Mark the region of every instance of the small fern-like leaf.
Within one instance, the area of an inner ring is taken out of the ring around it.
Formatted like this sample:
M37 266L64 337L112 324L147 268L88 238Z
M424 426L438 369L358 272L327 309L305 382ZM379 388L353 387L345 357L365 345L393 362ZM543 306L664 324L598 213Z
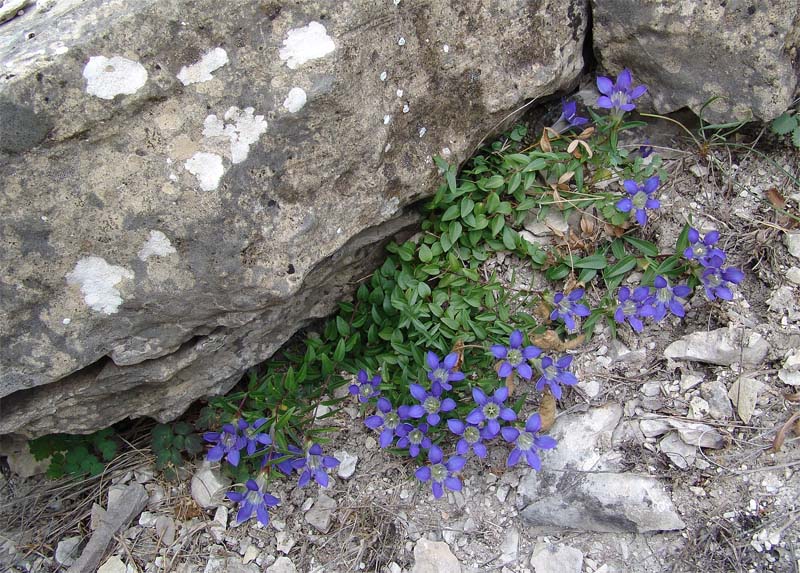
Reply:
M798 121L796 117L785 112L773 120L771 127L773 132L779 135L785 135L797 129L798 125Z
M792 133L792 142L796 148L800 149L800 125L795 127Z

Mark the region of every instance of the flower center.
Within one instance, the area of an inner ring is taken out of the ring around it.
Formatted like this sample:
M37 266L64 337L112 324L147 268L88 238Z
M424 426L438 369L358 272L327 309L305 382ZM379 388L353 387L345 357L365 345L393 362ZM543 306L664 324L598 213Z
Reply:
M523 451L529 450L533 447L534 439L533 434L529 432L522 432L518 437L516 443L517 448Z
M431 471L432 479L437 482L442 482L446 478L448 474L448 470L442 463L431 465Z
M699 258L703 257L707 254L707 250L705 246L701 243L696 243L692 248L692 252L695 258Z
M384 427L391 429L396 429L400 423L400 419L397 413L393 411L388 412L390 413L385 414L384 419Z
M362 397L367 398L371 397L373 395L375 388L370 384L362 384L359 389L359 392Z
M500 412L500 408L497 404L493 402L489 402L483 407L483 411L484 415L487 419L495 419L499 416Z
M432 396L428 396L425 400L423 404L425 411L429 414L433 414L438 412L440 408L440 401L436 398Z
M467 443L471 445L477 443L480 439L480 434L478 429L474 426L467 426L463 434L463 438L467 441Z
M312 454L307 456L306 466L309 470L314 471L320 468L321 464L321 456Z
M544 377L550 380L554 380L559 373L557 367L552 364L544 369Z
M246 503L249 503L253 505L260 505L263 500L261 493L258 491L249 490L245 497Z
M657 300L662 303L667 304L673 297L670 287L665 287L657 290Z
M714 288L720 286L722 283L721 277L715 273L711 273L705 277L705 282L709 287Z
M633 205L638 209L642 209L645 207L648 197L646 193L642 191L639 191L633 195L632 200Z
M227 448L231 448L234 447L236 440L236 436L227 432L223 432L221 439L222 444Z
M628 96L625 92L620 91L616 91L611 95L611 100L614 106L618 108L630 102Z
M447 382L449 377L449 371L442 368L437 368L433 373L435 379L441 383Z
M622 308L624 315L629 316L635 315L637 311L637 305L633 300L629 299L623 303Z
M517 366L523 362L523 356L521 351L517 349L511 349L508 353L507 357L507 361L513 366Z
M408 438L411 444L420 445L424 437L423 432L418 429L415 429L408 433Z

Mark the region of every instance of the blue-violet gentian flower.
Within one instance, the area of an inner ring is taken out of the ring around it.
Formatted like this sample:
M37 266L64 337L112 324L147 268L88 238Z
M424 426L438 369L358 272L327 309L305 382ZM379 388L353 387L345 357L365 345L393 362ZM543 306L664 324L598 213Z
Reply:
M652 314L652 306L649 312L646 305L650 295L650 288L646 286L637 287L633 292L627 287L624 286L619 289L618 296L619 304L616 309L614 315L614 320L621 325L626 319L635 332L641 332L643 328L642 318Z
M497 418L507 421L514 421L517 417L513 409L507 407L504 403L508 396L508 388L504 385L495 390L491 398L487 397L485 393L479 388L473 388L472 395L477 407L468 414L466 421L470 424L477 425L484 421L485 427L485 438L491 438L497 436L500 431L500 423Z
M677 285L671 288L667 279L660 275L657 275L654 281L655 292L652 303L653 309L653 319L659 322L666 317L668 311L674 315L681 318L685 316L685 309L683 305L686 303L686 298L691 292L691 288L685 285Z
M555 306L550 315L550 320L555 321L559 319L563 320L568 332L574 332L577 327L575 317L586 317L590 315L590 311L588 307L578 302L584 295L584 289L580 288L572 291L566 297L562 292L555 293L553 301Z
M381 375L376 375L370 380L366 371L362 369L357 373L357 384L351 384L348 389L349 393L358 397L359 402L364 403L376 397L380 394L379 387L382 381Z
M701 237L699 231L690 227L687 236L690 245L684 250L683 254L686 259L698 261L703 267L710 268L721 268L726 259L725 252L713 246L719 241L720 236L719 232L715 230L708 232L705 236Z
M453 371L458 361L458 353L453 352L445 356L444 360L440 361L439 357L433 352L429 351L426 356L426 360L429 368L428 377L435 389L437 385L446 390L452 390L451 382L455 382L463 380L466 376L461 372Z
M647 221L647 214L646 209L656 209L660 207L660 201L652 196L658 188L660 181L658 176L652 176L645 181L644 184L639 184L632 180L624 180L623 185L630 197L625 197L617 202L615 206L621 212L628 213L633 210L635 214L636 221L643 227Z
M246 429L248 425L246 421L239 419L235 425L230 423L224 424L221 432L204 432L203 439L208 442L215 442L214 446L210 449L207 455L207 460L213 462L219 461L224 457L232 466L238 466L241 455L240 451L247 446L247 438L239 433L239 429L242 429L242 423Z
M456 453L463 456L468 453L471 448L479 458L485 458L487 454L487 450L485 445L481 443L483 436L481 431L476 425L468 424L456 419L450 419L446 422L451 432L461 437L456 446Z
M241 523L249 519L255 510L258 521L266 527L269 523L269 518L268 509L276 506L280 503L278 499L270 494L262 492L256 480L250 479L245 484L245 492L241 493L237 492L229 492L225 496L232 501L241 505L236 517L237 523Z
M568 124L566 129L573 127L577 127L588 123L588 119L577 115L577 103L573 100L566 100L562 99L562 112L559 121L563 120Z
M549 357L542 358L540 366L542 373L536 384L536 389L541 392L545 386L548 386L555 399L560 399L562 394L561 385L573 386L579 383L577 379L568 369L573 359L572 355L564 355L556 361Z
M733 294L729 285L735 285L740 283L744 277L744 273L740 270L736 268L732 268L721 269L709 267L702 274L701 278L708 299L712 301L717 298L729 301L733 299Z
M495 345L491 346L491 352L496 359L503 361L498 370L498 376L501 378L506 378L515 370L523 379L530 380L533 374L530 366L528 360L535 359L542 353L538 347L530 345L522 348L523 338L522 332L518 330L514 330L509 337L509 348L502 345Z
M307 485L312 477L321 487L327 487L329 482L328 476L325 470L338 466L340 462L334 457L323 454L323 450L319 444L314 443L307 449L306 456L298 460L293 461L292 465L297 470L303 470L297 485L300 487Z
M241 430L246 440L246 448L247 454L251 456L255 454L258 447L270 445L272 441L267 433L259 431L267 422L267 418L261 418L246 426Z
M612 110L618 115L622 115L622 112L629 112L635 109L635 105L632 101L645 94L647 90L646 86L640 85L632 88L632 77L629 69L623 69L617 77L614 83L610 78L602 76L597 77L597 85L598 89L602 95L598 98L597 103L598 107Z
M541 428L541 416L537 413L530 416L526 423L524 431L520 431L516 428L510 427L506 427L502 429L502 436L507 442L514 443L515 447L511 451L507 460L507 466L514 466L520 459L524 455L527 462L530 467L537 471L541 469L541 462L536 450L541 449L553 449L557 444L556 440L549 436L544 435L540 436L536 435Z
M428 459L431 464L420 467L415 473L416 477L422 482L426 482L430 481L433 494L436 499L441 498L444 492L444 487L453 491L460 491L462 487L461 481L456 477L452 473L462 470L466 462L465 458L457 455L452 457L445 462L442 451L438 446L432 446L428 452Z
M393 443L396 432L401 423L401 418L397 412L393 410L391 404L388 399L382 397L378 399L377 405L378 413L368 417L365 420L365 425L376 430L383 427L379 439L380 448L387 448Z
M404 422L397 428L397 435L401 437L397 442L396 447L401 448L408 448L410 457L417 457L421 449L430 449L432 445L432 440L426 435L428 428L427 423L421 423L416 427Z
M446 413L455 409L456 405L455 401L451 398L441 399L442 390L441 387L435 387L430 391L426 391L425 388L418 384L410 384L410 392L412 396L420 402L426 416L426 420L430 426L434 426L438 424L441 418L440 412Z

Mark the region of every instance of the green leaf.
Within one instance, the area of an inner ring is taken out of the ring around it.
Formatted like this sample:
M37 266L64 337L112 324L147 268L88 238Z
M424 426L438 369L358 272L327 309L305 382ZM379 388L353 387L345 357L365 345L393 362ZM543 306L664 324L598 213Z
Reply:
M487 189L497 189L503 186L505 182L502 175L494 175L488 179L488 181L483 185Z
M420 282L417 286L417 291L420 297L424 298L430 295L431 294L431 290L429 286L425 283L424 282Z
M505 218L501 215L495 215L491 222L490 228L492 237L495 237L505 225Z
M615 258L619 260L623 258L627 255L623 241L619 239L615 239L611 244L611 251Z
M453 221L449 226L448 231L448 235L450 240L453 244L457 243L459 238L461 237L462 231L462 225L457 221Z
M679 235L676 244L676 253L681 254L685 251L689 244L688 234L690 229L690 225L686 224Z
M452 242L450 238L446 232L441 235L439 243L440 243L442 250L446 252L449 251L452 246Z
M502 239L503 243L506 248L513 251L516 247L516 238L517 234L514 230L507 226L503 227Z
M190 434L186 436L184 447L184 450L190 455L194 456L202 452L204 448L202 438L197 434Z
M456 172L456 166L452 165L447 169L446 174L446 179L449 189L451 193L457 193Z
M610 267L607 268L604 274L604 278L608 280L609 279L624 275L635 267L637 263L637 259L632 255L628 255Z
M545 276L552 281L557 281L562 279L569 275L571 268L564 263L550 268L545 272Z
M430 247L429 248L426 244L422 244L419 249L419 258L421 262L426 263L430 262L433 257Z
M597 269L588 268L584 268L578 276L578 282L586 284L590 281L595 277L597 273Z
M632 245L642 253L646 256L654 257L659 254L659 250L657 246L651 242L642 239L631 237L626 235L622 237L625 241Z
M500 204L500 199L497 193L491 192L487 198L486 203L486 207L487 213L491 214L494 213Z
M334 352L334 362L340 362L344 359L346 347L345 349L345 341L342 337L339 341Z
M173 424L173 429L174 433L186 436L190 433L192 429L190 424L184 421L180 421Z
M574 263L574 268L602 270L607 267L607 258L602 254L597 253L580 259Z
M799 149L800 149L800 126L797 126L792 132L792 142L795 147Z
M462 219L464 218L472 212L475 205L474 201L468 197L464 197L460 204L460 214Z
M786 112L785 112L773 120L771 127L773 132L779 135L785 135L793 131L798 128L798 122L797 117Z
M458 205L451 205L445 212L442 217L441 220L444 222L452 220L458 218L460 214L460 209Z
M547 165L547 161L543 158L537 158L530 162L523 170L523 172L540 171L544 169Z
M346 320L341 316L336 315L336 327L339 335L343 337L348 335L350 332L350 328Z

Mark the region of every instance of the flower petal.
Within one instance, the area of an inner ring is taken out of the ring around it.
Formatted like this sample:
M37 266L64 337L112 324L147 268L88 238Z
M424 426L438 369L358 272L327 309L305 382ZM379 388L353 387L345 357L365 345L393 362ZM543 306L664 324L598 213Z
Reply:
M462 435L466 429L466 425L461 421L457 419L450 419L447 421L447 425L451 432L457 435Z
M453 472L460 471L464 467L466 463L466 459L461 456L452 456L445 465L449 471Z
M480 406L484 405L488 402L488 398L483 391L479 388L475 387L472 391L473 400Z
M603 95L610 96L613 92L613 88L614 86L612 80L607 77L602 76L598 76L596 81L598 89Z
M523 336L521 330L514 330L510 335L509 339L511 348L519 348L523 341Z
M623 198L618 201L615 205L615 207L618 211L626 213L631 211L633 204L630 198Z
M541 416L537 413L530 416L526 422L525 429L529 432L533 433L538 432L541 427Z
M439 366L439 359L437 355L432 351L428 351L426 358L428 366L432 370L436 370Z
M504 359L507 357L508 349L506 346L500 345L492 345L490 348L492 355L497 359Z
M420 386L422 385L412 383L409 387L410 394L418 401L423 402L428 396L428 394L424 387Z
M518 449L514 447L509 454L506 464L509 467L513 466L517 464L520 458L522 452Z
M458 478L450 476L450 477L445 478L444 483L447 488L453 491L459 491L463 488L461 482Z
M429 481L431 478L431 468L428 466L422 466L415 471L415 475L420 481L425 482Z
M521 377L526 380L530 380L533 374L532 370L529 364L523 362L517 367L517 371Z
M542 449L551 449L557 447L557 441L550 436L544 435L542 436L538 436L534 438L534 442L536 446Z
M458 361L458 353L452 352L445 357L444 361L444 365L445 369L449 370L453 369Z
M501 434L503 438L508 442L513 442L516 440L520 433L516 428L510 427L503 427L501 430Z

